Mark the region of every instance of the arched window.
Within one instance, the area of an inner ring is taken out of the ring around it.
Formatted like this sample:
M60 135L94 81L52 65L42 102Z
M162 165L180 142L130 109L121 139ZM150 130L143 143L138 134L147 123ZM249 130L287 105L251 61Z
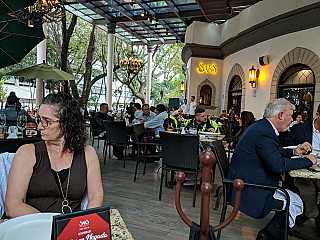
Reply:
M314 98L315 79L314 74L310 68L306 65L302 64L296 64L289 67L284 71L279 80L278 85L278 97L287 99L296 106L295 113L299 113L303 115L304 120L311 120L312 118Z
M202 105L211 106L212 89L209 85L205 85L201 87L200 92L200 96L199 105Z
M237 75L235 76L234 76L230 83L229 87L228 98L228 110L232 108L233 108L236 114L239 115L241 110L241 103L242 89L242 85L241 78Z

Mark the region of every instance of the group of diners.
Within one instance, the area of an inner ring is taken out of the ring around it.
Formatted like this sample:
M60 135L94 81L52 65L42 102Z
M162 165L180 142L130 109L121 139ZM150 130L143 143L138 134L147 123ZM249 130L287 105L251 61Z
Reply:
M67 94L59 92L46 96L40 106L38 128L44 141L25 145L19 148L14 157L8 180L4 217L13 217L40 212L67 212L80 210L81 203L87 194L88 202L86 209L102 206L103 202L103 191L99 161L94 148L86 145L85 121L77 102ZM270 101L265 109L263 118L256 121L252 113L244 110L239 116L240 129L236 136L234 152L229 167L228 178L233 179L240 178L245 182L275 186L279 186L280 174L294 169L307 168L317 163L317 157L309 153L314 150L320 150L320 104L314 120L296 124L292 128L286 141L286 145L296 145L295 149L287 149L279 147L278 136L280 132L287 130L293 120L292 115L295 108L289 101L281 98ZM292 227L297 223L302 223L311 218L316 218L316 230L319 231L319 212L317 204L317 186L311 180L303 179L296 179L288 182L286 178L284 184L290 196L290 221L288 226ZM240 211L254 218L263 218L274 208L284 209L285 203L277 191L245 187L242 192ZM155 115L151 112L148 104L143 104L142 109L142 118L138 123L144 124L145 128L154 129L155 134L165 130L163 124L168 115L166 107L162 104L155 106ZM194 117L186 120L186 128L194 126L201 131L220 132L218 123L208 117L204 109L195 108ZM257 239L279 239L283 234L284 212L278 211L266 226L258 232ZM99 113L95 115L96 122L101 124L103 120L112 120L108 114L108 104L101 104ZM234 204L235 193L231 188L228 194L229 201ZM291 204L294 199L295 204Z

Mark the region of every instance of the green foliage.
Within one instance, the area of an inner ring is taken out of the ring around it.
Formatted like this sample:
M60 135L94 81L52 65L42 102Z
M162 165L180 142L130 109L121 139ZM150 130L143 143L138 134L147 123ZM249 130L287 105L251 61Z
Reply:
M161 45L153 61L154 61L152 77L152 82L151 97L154 101L155 104L161 103L168 104L170 98L177 98L175 97L183 98L184 94L180 92L180 85L181 81L185 81L185 77L182 70L182 65L184 64L181 58L181 52L184 44L171 44L169 45ZM163 96L158 93L163 92Z
M3 85L5 81L5 78L1 77L0 80L0 102L5 102L7 90Z

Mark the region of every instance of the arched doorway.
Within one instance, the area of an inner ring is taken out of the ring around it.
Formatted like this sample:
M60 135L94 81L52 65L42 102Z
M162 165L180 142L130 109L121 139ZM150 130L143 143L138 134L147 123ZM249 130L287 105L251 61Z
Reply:
M315 87L315 76L312 70L307 65L303 64L294 64L287 68L282 74L279 79L278 86L278 97L287 99L296 106L295 114L299 113L302 114L305 120L311 120L313 116L314 97Z
M232 108L234 109L236 114L239 115L241 110L241 106L242 88L242 84L240 76L237 75L232 78L232 79L229 86L228 97L228 110Z

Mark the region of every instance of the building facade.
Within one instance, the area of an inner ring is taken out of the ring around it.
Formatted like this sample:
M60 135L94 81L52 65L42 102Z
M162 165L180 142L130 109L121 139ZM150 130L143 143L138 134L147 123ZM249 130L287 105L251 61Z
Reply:
M206 109L208 113L217 115L224 109L234 108L238 112L245 110L252 111L257 118L261 118L266 104L272 99L279 97L285 97L296 105L296 112L304 113L312 118L320 102L320 21L320 1L288 0L264 0L243 11L237 16L220 25L209 23L195 22L188 27L186 37L186 44L182 53L182 57L187 67L187 97L195 95L198 105ZM253 67L259 70L258 80L254 87L249 82L249 70Z

